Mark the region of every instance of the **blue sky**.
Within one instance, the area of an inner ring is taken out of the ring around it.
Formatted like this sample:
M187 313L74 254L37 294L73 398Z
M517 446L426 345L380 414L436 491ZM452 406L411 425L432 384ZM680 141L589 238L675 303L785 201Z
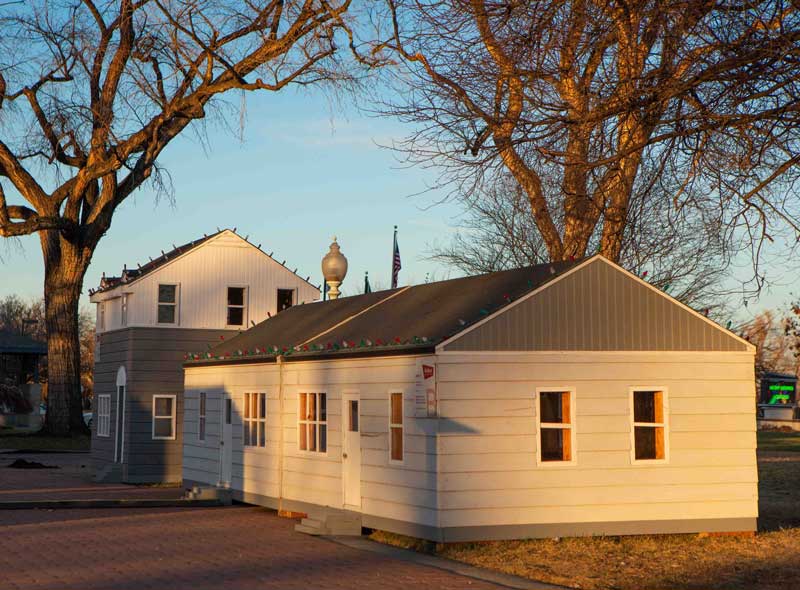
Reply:
M189 134L178 139L166 149L160 164L170 172L174 189L174 205L163 199L157 202L154 190L142 189L120 207L89 268L85 289L98 285L102 273L118 274L124 263L134 267L172 247L225 227L234 228L280 260L317 284L321 282L320 262L335 234L349 262L349 273L342 288L345 293L355 293L363 284L364 272L368 270L373 286L389 286L393 225L397 224L403 265L401 282L422 282L427 272L443 279L451 271L425 260L430 244L446 242L452 230L452 221L462 210L454 203L431 206L444 195L435 192L413 197L435 181L434 173L403 167L390 151L377 146L403 134L404 129L398 122L361 116L354 109L332 110L324 96L291 90L280 94L248 94L243 140L238 135L238 118L230 117L234 132L209 123L207 146ZM14 292L28 298L42 295L43 272L38 238L28 236L18 241L0 241L0 297Z
M168 147L160 162L170 173L174 188L175 204L163 199L157 202L155 193L146 187L120 207L112 225L96 253L86 278L85 289L98 285L102 273L118 274L124 263L134 267L168 249L224 227L233 227L292 268L320 284L320 261L335 234L350 265L342 291L350 295L362 288L364 272L368 270L374 288L389 286L393 224L397 224L403 264L401 283L423 282L427 272L439 280L458 273L426 259L431 246L447 242L462 208L454 203L437 204L445 195L441 192L420 193L436 181L435 171L402 166L391 151L380 147L404 135L409 129L392 120L367 117L350 108L332 109L325 95L292 89L281 93L254 93L246 96L246 120L243 136L218 124L209 123L207 145L186 134ZM28 237L18 240L0 240L0 297L13 293L29 298L42 296L43 272L38 238ZM740 322L747 320L759 309L786 305L790 298L799 266L792 258L772 258L767 267L773 285L745 309L735 297L730 300ZM239 128L236 114L230 116L229 127Z

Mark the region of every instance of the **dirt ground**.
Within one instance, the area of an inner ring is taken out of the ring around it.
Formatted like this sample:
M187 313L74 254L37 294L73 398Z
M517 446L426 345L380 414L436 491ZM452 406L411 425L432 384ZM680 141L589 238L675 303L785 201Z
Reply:
M759 433L759 533L753 537L679 535L577 538L453 544L436 546L437 555L483 567L546 582L588 590L689 590L712 589L741 590L785 590L800 588L800 434ZM375 532L373 538L383 542L420 549L422 545L416 540Z

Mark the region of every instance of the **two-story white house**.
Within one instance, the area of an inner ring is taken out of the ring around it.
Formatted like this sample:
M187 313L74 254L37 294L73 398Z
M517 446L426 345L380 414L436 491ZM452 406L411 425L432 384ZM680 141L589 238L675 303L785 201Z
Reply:
M210 347L294 305L319 299L319 289L234 231L226 229L171 250L134 270L126 267L118 277L104 277L99 289L90 292L90 299L96 306L97 345L95 354L92 458L96 480L135 482L177 482L181 480L182 459L183 361L187 352ZM207 408L210 415L217 409Z

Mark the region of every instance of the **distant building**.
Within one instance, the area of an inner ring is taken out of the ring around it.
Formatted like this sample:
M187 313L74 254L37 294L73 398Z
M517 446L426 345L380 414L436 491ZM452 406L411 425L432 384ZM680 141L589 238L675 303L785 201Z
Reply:
M335 533L344 522L358 534L363 526L444 542L552 536L754 531L758 514L754 393L754 346L600 256L579 261L557 263L395 289L296 307L208 350L192 355L185 365L183 484L228 487L239 500L311 515L298 530Z
M25 413L15 413L12 408L0 406L0 424L10 426L37 428L41 427L41 418L40 405L42 401L42 387L39 381L39 368L41 361L47 354L47 344L35 340L27 336L9 331L0 330L0 385L6 385L16 387L27 400L31 408L31 412Z
M92 458L96 479L132 482L175 482L181 479L183 411L183 380L182 363L187 351L204 350L294 305L319 299L319 289L231 230L223 230L167 252L137 269L124 269L120 276L104 277L98 290L91 293L90 299L96 306L97 345L95 354L93 419L92 424Z

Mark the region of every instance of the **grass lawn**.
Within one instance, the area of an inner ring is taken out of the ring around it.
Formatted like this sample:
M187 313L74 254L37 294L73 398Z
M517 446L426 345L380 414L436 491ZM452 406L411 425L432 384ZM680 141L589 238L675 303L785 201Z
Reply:
M503 572L570 587L595 590L693 590L706 589L755 590L786 590L800 587L800 433L759 433L759 533L753 537L684 535L573 538L450 544L436 546L436 553L440 556ZM420 550L429 548L418 540L377 531L371 537L378 541Z
M37 433L21 432L17 430L2 428L0 431L0 449L31 450L55 450L88 451L90 447L90 438L86 436L66 437L57 437L42 435Z

